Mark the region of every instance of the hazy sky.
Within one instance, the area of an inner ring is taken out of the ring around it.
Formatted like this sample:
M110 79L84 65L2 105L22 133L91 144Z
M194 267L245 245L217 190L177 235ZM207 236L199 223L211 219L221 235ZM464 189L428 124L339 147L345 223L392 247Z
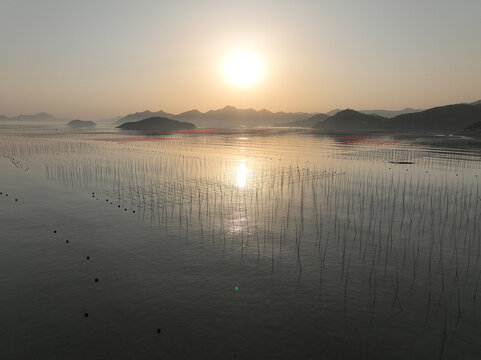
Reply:
M414 0L246 1L177 1L0 0L0 114L12 115L45 111L59 116L87 119L99 119L147 109L180 112L196 108L202 111L229 105L245 108L313 112L350 107L356 109L383 108L426 107L481 99L481 0ZM245 49L261 58L264 65L263 75L254 86L241 88L228 83L222 72L223 61L230 53Z

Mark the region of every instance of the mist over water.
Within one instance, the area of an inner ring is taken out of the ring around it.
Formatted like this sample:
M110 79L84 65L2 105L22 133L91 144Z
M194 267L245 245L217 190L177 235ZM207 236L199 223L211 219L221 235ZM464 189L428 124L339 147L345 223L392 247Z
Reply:
M481 213L479 143L465 139L325 136L307 131L287 131L283 129L232 130L228 132L160 135L127 135L111 129L80 131L46 128L29 129L11 126L0 133L0 213L2 237L0 244L1 284L0 339L2 358L237 358L282 359L307 358L476 359L481 356L479 335L481 255L480 228Z

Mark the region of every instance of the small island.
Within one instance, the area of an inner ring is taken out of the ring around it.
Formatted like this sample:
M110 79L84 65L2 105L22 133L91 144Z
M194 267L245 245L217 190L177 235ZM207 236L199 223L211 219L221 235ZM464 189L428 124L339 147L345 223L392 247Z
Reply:
M96 123L92 121L77 120L73 120L66 124L70 127L73 128L80 128L91 127L96 126Z
M193 124L188 122L182 122L162 117L154 117L134 122L128 122L124 123L117 127L124 130L144 130L167 131L174 131L194 129L197 127Z

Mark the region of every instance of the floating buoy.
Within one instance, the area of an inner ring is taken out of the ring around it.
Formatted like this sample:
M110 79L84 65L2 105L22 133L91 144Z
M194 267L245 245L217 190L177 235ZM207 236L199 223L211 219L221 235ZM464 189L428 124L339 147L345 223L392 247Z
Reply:
M160 334L161 333L161 329L159 328L157 328L157 334Z
M84 317L88 317L89 316L88 312L85 312L84 315Z
M85 258L88 260L91 258L88 256Z
M58 231L54 230L53 229L53 233L56 233Z
M69 243L69 240L66 240L66 243Z
M95 278L94 281L97 282L100 280L97 278Z

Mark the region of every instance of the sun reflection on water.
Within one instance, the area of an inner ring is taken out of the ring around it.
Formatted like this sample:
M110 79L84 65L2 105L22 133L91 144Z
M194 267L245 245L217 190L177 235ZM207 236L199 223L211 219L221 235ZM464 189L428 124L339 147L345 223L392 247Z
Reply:
M230 221L229 232L232 235L240 234L244 232L246 229L247 222L247 218L244 213L245 212L239 211L235 211L237 212L232 213Z
M237 185L239 188L243 188L245 187L247 182L248 168L247 168L244 160L242 160L237 169L237 182L236 180Z

